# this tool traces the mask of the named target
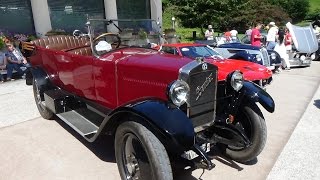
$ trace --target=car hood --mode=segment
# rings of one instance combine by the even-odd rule
[[[225,60],[217,60],[207,59],[207,61],[217,66],[218,68],[218,80],[220,81],[225,80],[230,73],[236,70],[240,70],[243,74],[245,80],[252,81],[271,78],[270,77],[272,76],[272,71],[271,71],[264,66],[260,65],[260,64],[248,62],[246,61],[229,59]]]
[[[312,53],[317,51],[318,49],[318,41],[311,25],[305,27],[301,27],[293,25],[289,22],[286,25],[289,30],[296,49],[300,52],[305,53]]]

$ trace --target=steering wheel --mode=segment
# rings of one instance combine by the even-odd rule
[[[102,42],[104,42],[106,44],[110,44],[112,49],[118,48],[120,46],[121,42],[121,40],[118,34],[112,33],[104,33],[100,35],[93,40],[93,47],[94,53],[100,56],[111,50],[106,50],[98,51],[96,47]]]

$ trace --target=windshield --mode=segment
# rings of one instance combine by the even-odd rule
[[[186,47],[181,47],[180,50],[181,54],[184,56],[192,58],[200,57],[211,58],[217,58],[222,60],[223,59],[221,55],[217,52],[215,51],[211,48],[207,46],[190,46]]]
[[[97,19],[90,19],[89,22],[90,31],[89,33],[93,40],[102,34],[107,33],[111,33],[118,34],[120,38],[122,46],[130,46],[149,47],[153,45],[160,45],[160,29],[158,24],[156,21],[149,19],[132,20],[130,19],[117,20]]]

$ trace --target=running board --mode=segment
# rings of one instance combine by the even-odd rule
[[[82,136],[85,137],[89,135],[93,135],[93,134],[97,133],[99,127],[94,124],[88,119],[76,111],[74,110],[70,110],[72,111],[64,112],[56,115],[58,116],[58,117],[71,127]]]

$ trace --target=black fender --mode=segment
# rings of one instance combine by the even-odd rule
[[[254,83],[248,81],[244,81],[243,87],[242,87],[241,91],[246,99],[252,102],[259,102],[267,111],[271,113],[274,112],[275,108],[275,104],[273,98],[264,90]]]
[[[28,67],[26,71],[26,84],[28,85],[32,85],[33,83],[33,77],[36,80],[39,87],[38,87],[41,92],[43,92],[47,90],[53,89],[54,87],[51,82],[48,75],[41,67],[36,66],[34,67]]]
[[[106,132],[111,131],[116,129],[118,125],[122,122],[119,117],[123,114],[125,115],[124,118],[127,119],[132,115],[138,118],[143,123],[147,123],[148,127],[152,129],[156,134],[159,139],[163,142],[165,146],[174,151],[177,153],[182,153],[183,150],[191,149],[195,142],[195,134],[192,122],[185,113],[175,106],[169,104],[165,102],[157,100],[148,100],[133,104],[131,104],[113,111],[109,115],[108,122],[103,124],[108,130],[103,130]]]
[[[256,63],[261,64],[262,62],[263,61],[258,62],[256,59],[256,56],[247,52],[246,50],[242,50],[244,51],[240,51],[228,58],[228,59],[232,59],[243,60]]]

